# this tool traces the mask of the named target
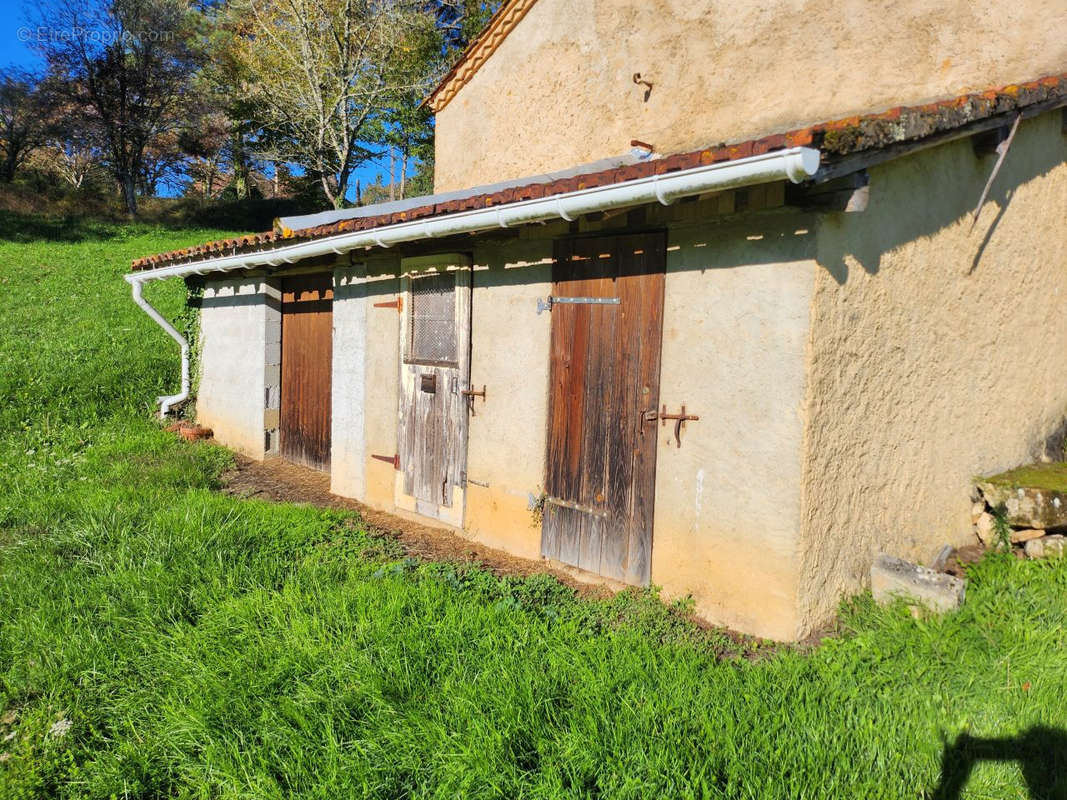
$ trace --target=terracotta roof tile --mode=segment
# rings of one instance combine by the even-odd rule
[[[582,188],[608,185],[794,146],[813,146],[832,157],[881,148],[899,142],[917,140],[973,122],[1050,100],[1067,99],[1067,73],[916,106],[894,108],[878,113],[849,117],[755,139],[668,156],[628,166],[447,201],[382,215],[350,219],[298,231],[267,231],[138,259],[132,262],[133,271],[213,257],[262,250],[351,231],[365,230],[390,224],[559,194]]]

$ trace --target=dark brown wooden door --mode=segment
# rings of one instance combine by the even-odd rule
[[[650,576],[657,432],[655,422],[643,422],[643,413],[658,408],[666,240],[664,233],[633,236],[561,240],[556,245],[553,292],[547,471],[541,554],[601,575],[640,585],[648,584]],[[597,304],[588,299],[608,300]]]
[[[331,427],[332,300],[333,296],[332,274],[314,274],[284,278],[282,286],[282,335],[280,414],[279,426],[281,455],[286,459],[322,470],[328,470],[330,465]]]

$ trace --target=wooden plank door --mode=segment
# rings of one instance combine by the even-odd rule
[[[466,480],[468,401],[463,392],[469,385],[470,269],[442,270],[407,276],[405,280],[398,454],[402,481],[398,488],[398,504],[423,515],[438,518],[459,526],[462,522],[462,495]]]
[[[282,280],[281,333],[282,345],[279,430],[281,455],[288,460],[323,470],[330,470],[331,430],[332,301],[333,297],[332,275],[327,273],[288,277]]]
[[[546,488],[542,535],[542,555],[589,571],[637,585],[647,585],[650,575],[657,433],[655,422],[644,421],[644,413],[658,408],[666,235],[655,233],[629,236],[562,240],[556,243],[553,296],[565,300],[552,305],[549,417]]]

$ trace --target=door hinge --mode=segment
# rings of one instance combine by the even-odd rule
[[[537,299],[537,313],[540,314],[544,311],[551,311],[554,305],[559,304],[585,304],[608,305],[620,305],[620,300],[616,297],[611,298],[603,297],[572,297],[550,296],[545,300]]]
[[[580,504],[576,502],[550,496],[546,496],[544,500],[545,504],[556,506],[573,510],[588,514],[594,517],[603,519],[608,517],[608,513],[606,509]]]
[[[372,307],[379,308],[390,308],[395,309],[399,314],[402,310],[402,304],[403,306],[402,296],[398,296],[393,300],[384,302],[374,303]]]
[[[391,456],[387,455],[372,454],[371,458],[392,464],[393,468],[396,470],[400,470],[400,463],[399,454],[395,454]]]

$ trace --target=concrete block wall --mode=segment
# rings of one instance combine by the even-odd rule
[[[212,428],[218,441],[248,456],[261,458],[277,449],[278,388],[280,383],[280,296],[276,283],[261,277],[250,276],[207,281],[203,293],[200,331],[200,377],[196,401],[198,422]]]

